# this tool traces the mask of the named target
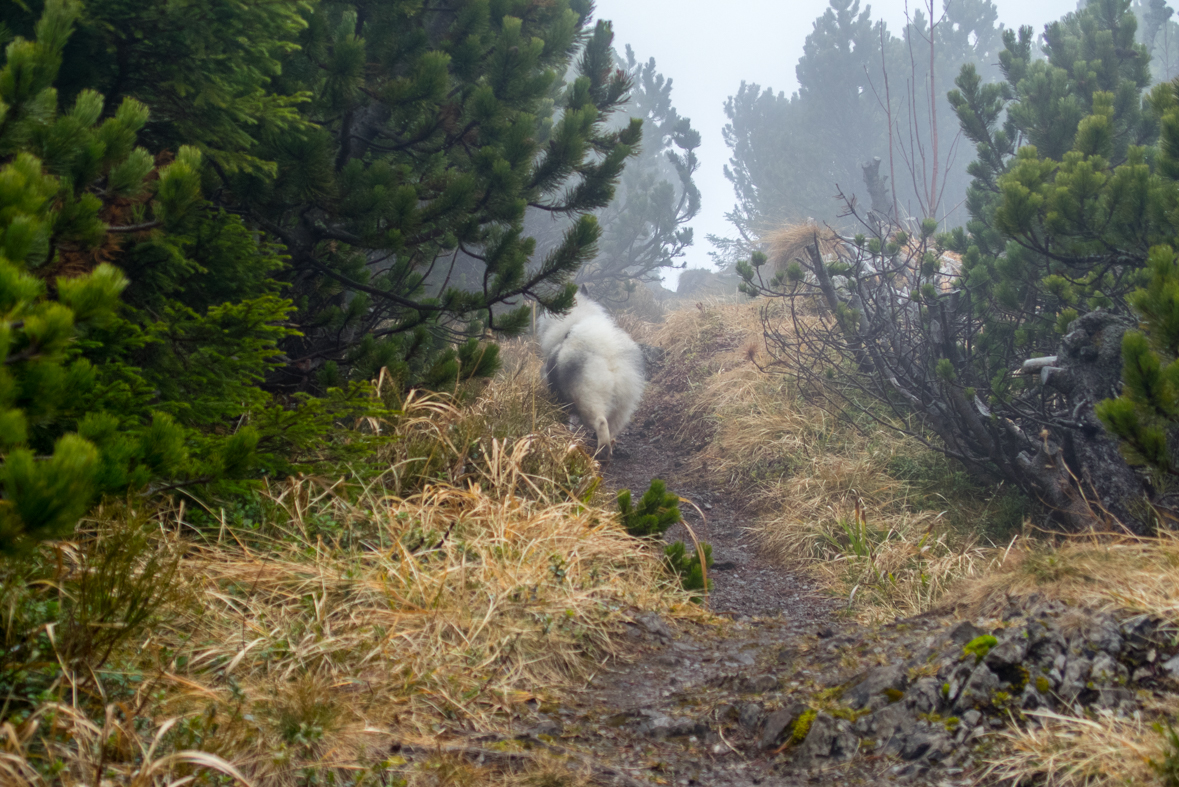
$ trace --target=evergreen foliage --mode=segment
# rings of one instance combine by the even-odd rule
[[[1124,442],[1132,459],[1167,474],[1176,475],[1176,447],[1173,437],[1179,418],[1179,262],[1170,246],[1160,246],[1151,250],[1148,265],[1150,279],[1146,286],[1130,296],[1130,302],[1140,316],[1145,332],[1127,331],[1123,337],[1122,352],[1124,361],[1123,390],[1119,398],[1103,400],[1097,407],[1097,413],[1105,425]]]
[[[7,46],[0,81],[0,367],[0,548],[12,550],[28,540],[62,534],[88,508],[94,494],[115,477],[137,479],[176,471],[182,460],[182,433],[165,413],[156,413],[135,428],[116,434],[110,415],[91,408],[101,377],[93,365],[76,351],[76,342],[112,324],[126,277],[105,262],[74,269],[72,251],[98,246],[108,234],[95,184],[101,179],[106,199],[129,199],[150,193],[143,210],[160,224],[180,222],[198,195],[197,151],[183,148],[174,163],[156,172],[158,180],[149,186],[147,178],[155,169],[151,156],[133,143],[148,114],[141,103],[129,99],[101,123],[102,97],[90,91],[79,92],[68,112],[60,113],[53,81],[79,7],[65,1],[48,4],[31,41],[18,37]]]
[[[1174,243],[1177,166],[1172,161],[1179,137],[1179,105],[1174,84],[1161,85],[1142,97],[1150,79],[1146,47],[1136,43],[1137,22],[1127,0],[1095,0],[1047,27],[1042,41],[1047,60],[1036,59],[1031,28],[1005,32],[1000,61],[1005,81],[988,85],[972,64],[964,66],[949,97],[965,136],[975,147],[967,226],[939,236],[936,221],[879,224],[850,204],[851,215],[863,218],[860,235],[846,239],[835,258],[824,259],[817,249],[779,270],[769,270],[761,258],[740,266],[748,291],[790,298],[821,298],[831,311],[793,337],[770,328],[771,344],[825,397],[879,419],[882,404],[907,432],[967,464],[980,478],[1005,481],[1050,506],[1069,529],[1110,526],[1109,516],[1133,531],[1146,532],[1153,524],[1142,499],[1155,493],[1150,483],[1127,466],[1098,419],[1116,417],[1127,435],[1134,436],[1127,403],[1093,408],[1117,382],[1119,369],[1105,348],[1119,347],[1132,302],[1146,303],[1152,296],[1130,295],[1154,276],[1157,290],[1162,262],[1146,267],[1152,247]],[[1145,363],[1142,339],[1129,338],[1135,364]]]
[[[632,536],[643,537],[662,534],[673,525],[683,520],[678,505],[679,498],[674,494],[667,492],[665,482],[659,479],[652,479],[649,488],[637,504],[632,506],[631,490],[622,490],[618,493],[617,500],[622,523],[626,531]]]
[[[643,121],[643,139],[639,155],[625,167],[615,200],[596,214],[603,231],[598,254],[578,272],[577,282],[589,284],[596,299],[623,302],[639,283],[659,282],[662,269],[685,266],[676,262],[693,242],[693,230],[685,225],[699,213],[702,197],[692,178],[699,166],[695,151],[701,143],[700,133],[692,128],[690,119],[680,116],[672,103],[672,80],[657,72],[654,58],[640,64],[630,46],[625,47],[625,60],[615,55],[621,67],[625,69],[635,87],[620,113]]]
[[[527,297],[559,312],[572,302],[574,272],[594,253],[600,230],[591,214],[611,201],[614,183],[640,140],[640,123],[611,128],[608,115],[625,100],[630,79],[612,65],[610,25],[591,26],[588,0],[565,0],[541,5],[525,0],[496,4],[467,0],[441,8],[408,1],[314,2],[226,4],[213,0],[164,5],[92,0],[63,69],[63,92],[94,88],[113,102],[135,96],[154,113],[143,139],[155,154],[188,143],[205,154],[204,185],[213,202],[279,241],[288,260],[280,274],[297,308],[289,320],[300,328],[281,342],[287,358],[267,375],[268,386],[284,391],[323,390],[349,379],[370,379],[384,368],[406,384],[451,385],[456,379],[487,374],[496,367],[496,351],[479,345],[486,330],[515,334],[528,324]],[[572,220],[557,245],[535,260],[535,242],[524,234],[523,217],[529,207]],[[30,13],[6,8],[0,18],[19,33],[37,9],[34,1]],[[576,57],[576,76],[563,80]]]
[[[1006,49],[1000,56],[1007,82],[986,87],[968,65],[950,96],[966,136],[976,145],[978,160],[970,166],[975,179],[967,197],[972,221],[942,240],[962,257],[963,287],[969,292],[972,311],[986,328],[973,341],[969,384],[994,385],[994,395],[1005,400],[1032,383],[1004,374],[1013,362],[1054,351],[1062,333],[1078,315],[1095,308],[1125,310],[1127,294],[1137,286],[1149,248],[1174,236],[1175,229],[1163,206],[1174,185],[1163,166],[1151,168],[1160,118],[1174,106],[1173,92],[1163,87],[1144,105],[1141,95],[1149,80],[1145,48],[1135,44],[1136,21],[1125,0],[1098,0],[1046,28],[1044,60],[1033,60],[1031,29],[1005,32]]]
[[[193,145],[154,155],[135,144],[151,117],[146,105],[129,96],[114,105],[92,89],[76,90],[63,111],[57,85],[75,24],[86,24],[81,5],[65,0],[45,3],[30,40],[19,36],[7,46],[0,85],[0,359],[0,549],[11,550],[67,531],[100,495],[260,477],[351,448],[325,438],[338,419],[373,407],[361,388],[331,391],[326,399],[278,402],[259,385],[281,361],[280,341],[297,333],[287,323],[293,307],[275,277],[285,264],[281,248],[250,230],[239,217],[209,205],[201,196],[202,153]]]
[[[660,536],[672,526],[682,521],[682,516],[678,507],[679,497],[667,491],[665,482],[654,478],[637,505],[633,505],[630,490],[621,490],[616,496],[622,525],[629,534],[636,537]],[[677,541],[665,547],[664,553],[667,569],[679,579],[685,590],[707,592],[713,586],[710,579],[705,585],[705,572],[712,564],[712,547],[706,543],[699,545],[706,561],[702,567],[699,552],[693,550],[689,553],[684,543]]]
[[[706,592],[712,589],[713,583],[711,579],[705,580],[704,572],[706,568],[711,568],[713,562],[711,545],[705,543],[700,545],[700,551],[704,554],[705,562],[703,568],[700,559],[700,553],[694,550],[689,553],[683,542],[677,541],[665,548],[665,558],[672,573],[678,576],[684,589],[690,591],[702,590]]]
[[[372,0],[355,4],[321,2],[307,15],[298,50],[285,60],[280,82],[286,94],[310,96],[301,111],[309,127],[264,134],[259,149],[278,166],[276,178],[259,171],[223,174],[224,186],[258,224],[273,233],[288,249],[303,336],[286,345],[293,360],[280,382],[302,388],[318,370],[320,385],[340,373],[365,379],[384,367],[404,381],[438,385],[495,370],[496,355],[474,343],[486,329],[514,335],[529,325],[528,297],[557,312],[572,304],[575,271],[594,254],[600,232],[592,213],[610,201],[617,178],[640,140],[641,123],[610,129],[607,118],[625,99],[631,82],[610,59],[612,35],[608,22],[589,28],[590,3],[572,0],[539,5],[521,0],[495,5],[468,0],[443,8]],[[535,261],[536,242],[524,234],[524,215],[529,207],[573,220],[559,243]],[[476,261],[476,272],[462,287],[450,281],[460,258]],[[579,54],[575,77],[563,82],[575,52]],[[454,339],[465,345],[461,353],[449,350]]]

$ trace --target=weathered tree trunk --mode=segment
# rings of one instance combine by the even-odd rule
[[[1095,414],[1095,403],[1120,394],[1123,364],[1121,350],[1123,333],[1131,326],[1125,317],[1097,310],[1075,320],[1060,343],[1056,363],[1041,370],[1045,395],[1059,395],[1067,406],[1057,412],[1066,426],[1045,429],[1041,436],[1041,447],[1034,457],[1021,456],[1022,467],[1035,476],[1049,504],[1055,507],[1065,524],[1075,530],[1123,528],[1140,535],[1149,533],[1154,525],[1149,519],[1147,478],[1129,465],[1120,450],[1117,439],[1106,430]]]
[[[872,211],[877,214],[885,221],[897,218],[892,215],[892,204],[887,187],[888,176],[880,176],[879,172],[882,161],[880,157],[875,157],[872,161],[862,164],[863,178],[871,199]]]

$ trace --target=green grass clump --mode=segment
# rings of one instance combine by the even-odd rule
[[[1166,754],[1161,761],[1150,760],[1149,764],[1158,775],[1162,784],[1166,787],[1179,787],[1179,734],[1168,721],[1165,725],[1159,724],[1155,725],[1156,731],[1163,736],[1166,746]]]

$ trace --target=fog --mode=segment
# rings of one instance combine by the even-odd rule
[[[687,250],[688,267],[710,267],[708,234],[730,234],[723,214],[734,206],[733,190],[721,171],[729,156],[721,135],[726,119],[723,109],[725,98],[735,93],[743,79],[790,94],[796,90],[795,68],[815,19],[829,6],[827,0],[728,0],[724,3],[702,0],[682,0],[673,4],[651,0],[598,0],[597,18],[613,20],[617,49],[630,43],[641,61],[654,56],[659,70],[674,81],[673,101],[680,114],[690,118],[704,139],[698,153],[702,165],[695,179],[702,192],[702,212],[692,223],[696,242]],[[1039,32],[1044,25],[1077,8],[1077,0],[994,0],[1001,23],[1008,27],[1031,25]],[[905,0],[889,0],[870,4],[872,19],[883,18],[895,34],[905,23]],[[674,288],[678,273],[671,271],[664,284]]]

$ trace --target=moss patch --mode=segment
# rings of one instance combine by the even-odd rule
[[[794,723],[790,738],[791,742],[796,743],[800,743],[806,739],[817,712],[815,709],[807,709]]]

